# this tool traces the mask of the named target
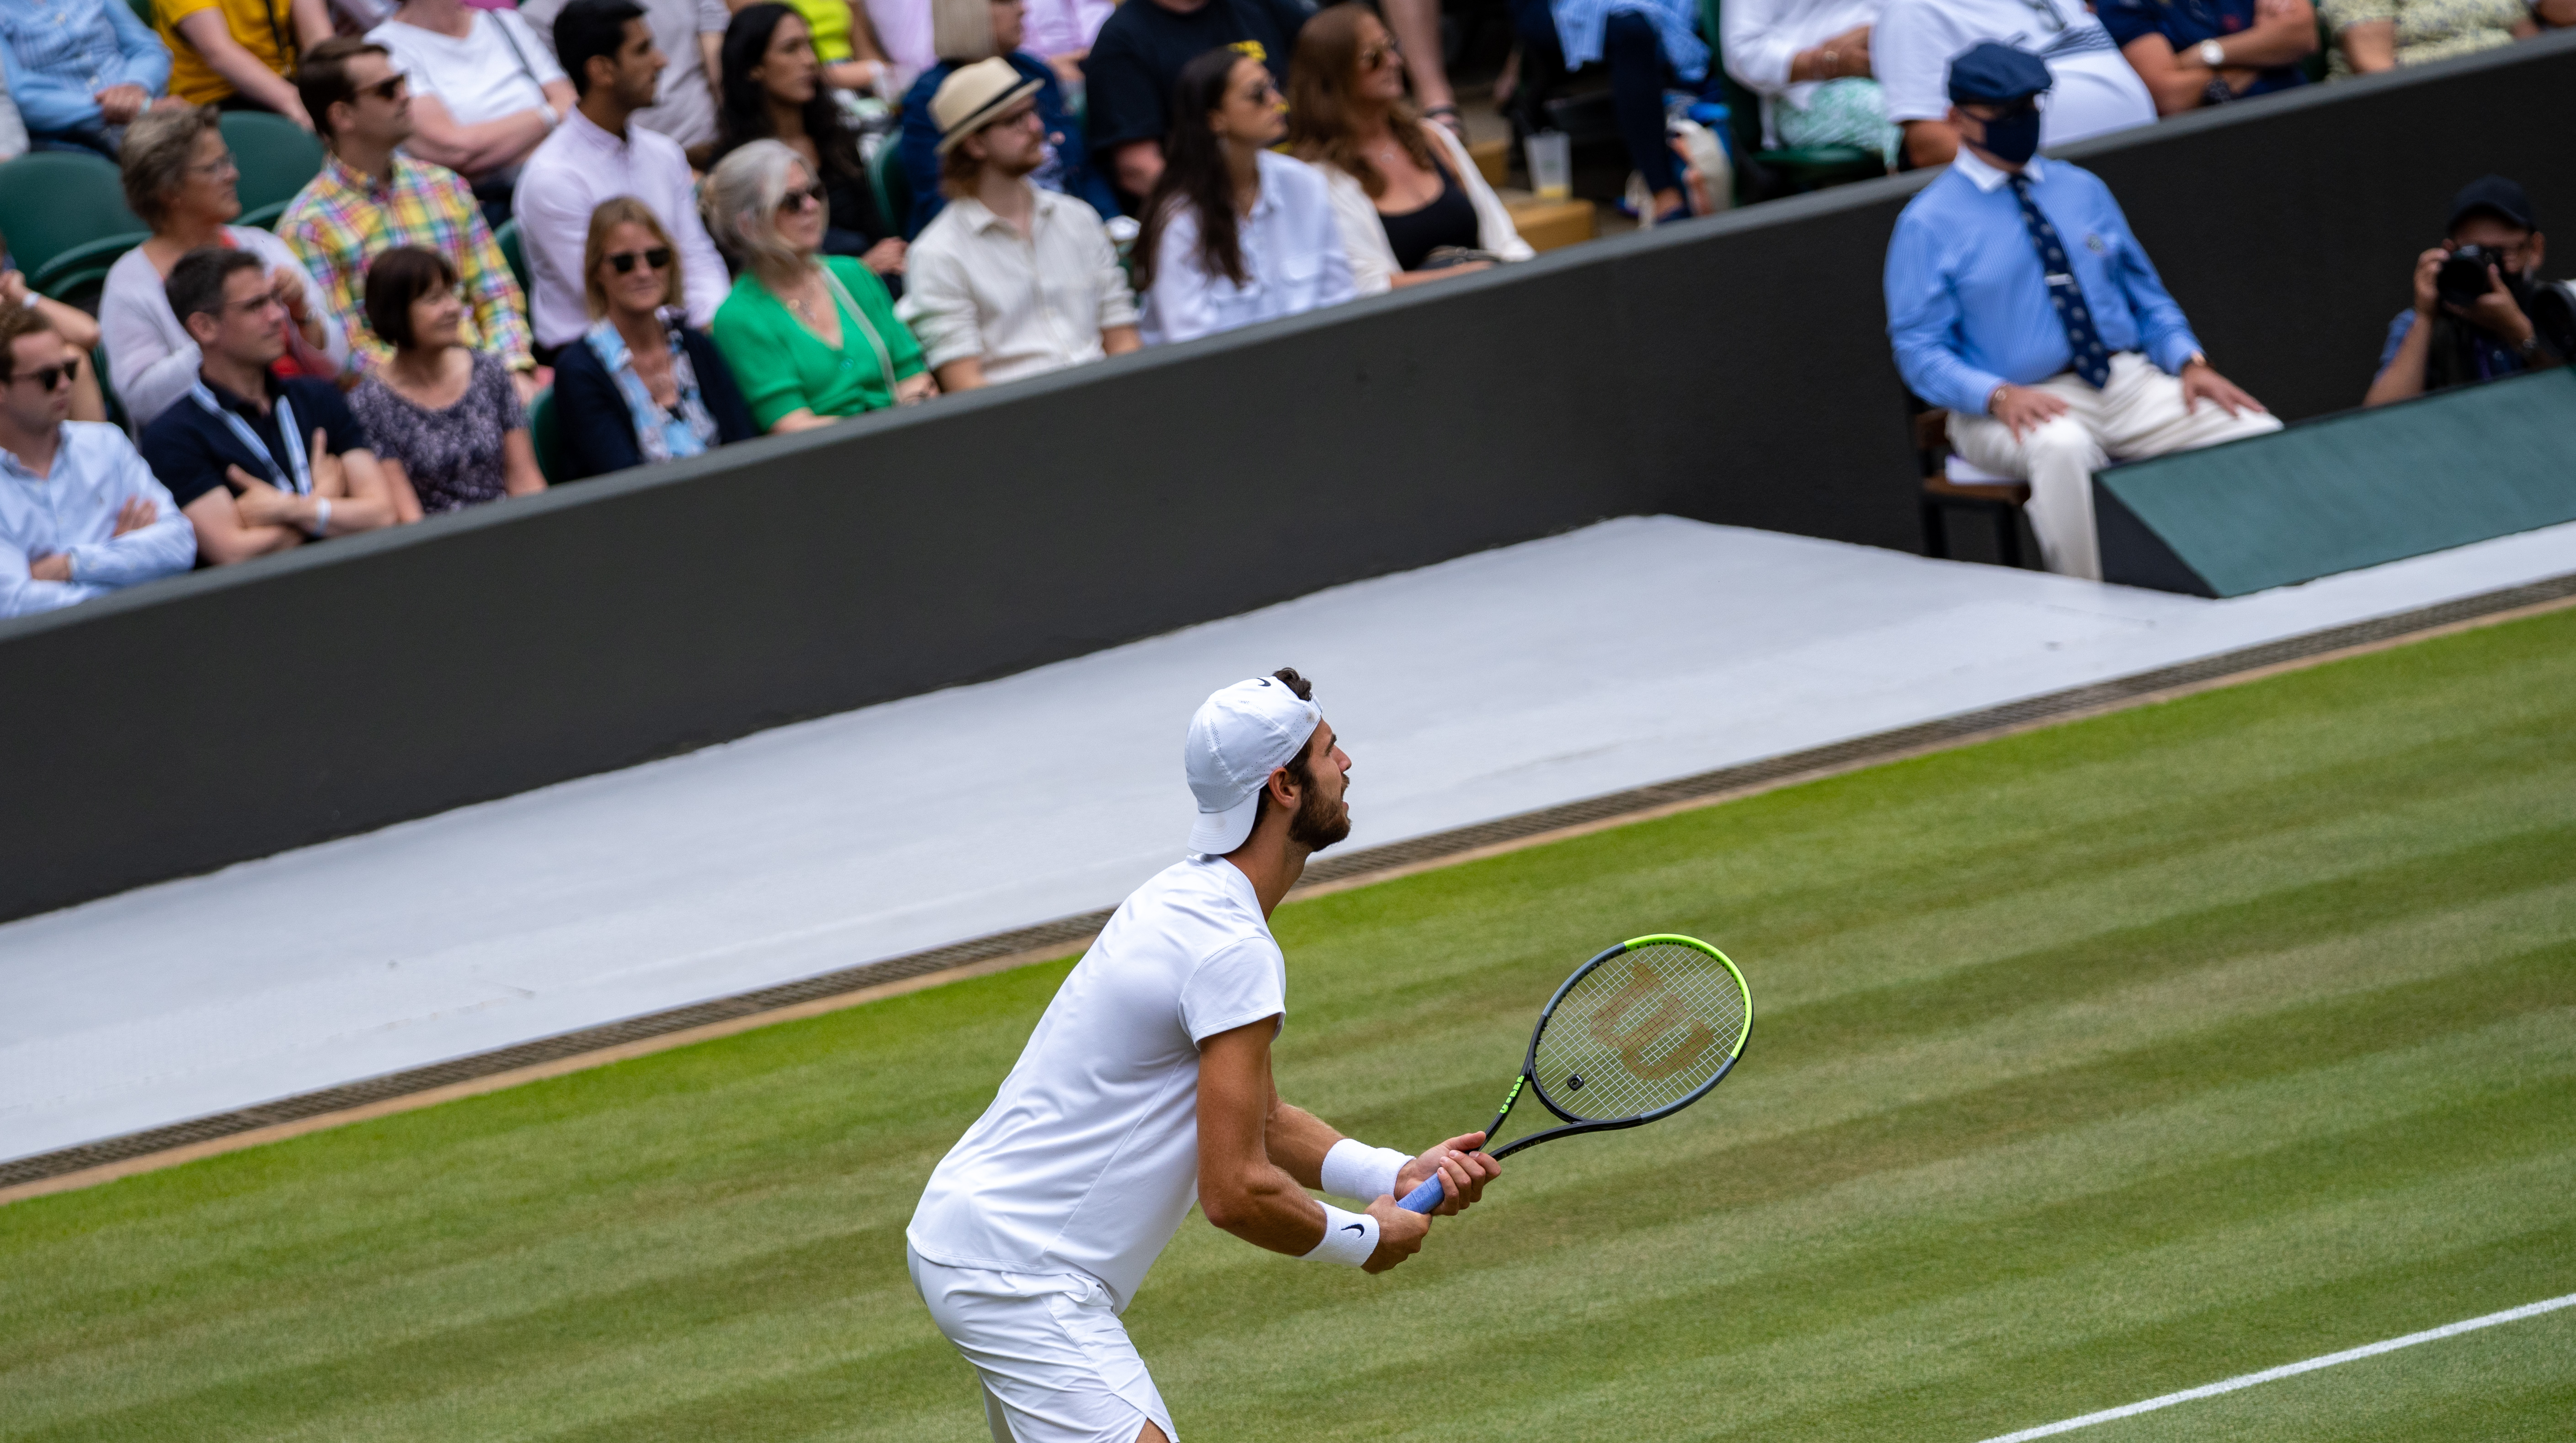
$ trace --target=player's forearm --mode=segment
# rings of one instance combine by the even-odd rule
[[[1289,1173],[1275,1166],[1255,1165],[1215,1178],[1204,1165],[1201,1170],[1201,1207],[1211,1223],[1222,1231],[1267,1250],[1298,1256],[1313,1250],[1323,1237],[1325,1213]]]
[[[1283,1102],[1274,1111],[1265,1130],[1265,1146],[1270,1162],[1305,1188],[1320,1188],[1323,1159],[1342,1134],[1310,1113]]]

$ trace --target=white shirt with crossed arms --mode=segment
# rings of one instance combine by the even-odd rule
[[[1129,897],[1061,986],[993,1102],[935,1169],[906,1234],[913,1250],[930,1263],[1032,1274],[1084,1273],[1106,1284],[1122,1312],[1197,1198],[1196,1089],[1201,1041],[1284,1011],[1284,961],[1245,874],[1220,858],[1194,857],[1162,871]]]

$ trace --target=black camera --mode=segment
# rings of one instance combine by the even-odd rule
[[[2439,299],[2464,309],[2490,292],[2489,266],[2495,267],[2499,274],[2510,274],[2510,268],[2506,252],[2474,243],[2458,247],[2440,267],[2436,281]]]

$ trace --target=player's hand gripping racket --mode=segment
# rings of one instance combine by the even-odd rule
[[[1549,1000],[1533,1033],[1523,1067],[1486,1134],[1491,1140],[1527,1087],[1562,1124],[1489,1151],[1497,1159],[1545,1141],[1582,1133],[1629,1128],[1669,1116],[1703,1097],[1727,1075],[1741,1055],[1754,1017],[1748,989],[1735,965],[1714,947],[1690,937],[1658,934],[1619,943],[1582,964]],[[1403,1208],[1428,1214],[1442,1203],[1444,1188],[1437,1172],[1400,1201]]]

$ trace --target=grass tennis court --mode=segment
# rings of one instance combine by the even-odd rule
[[[1260,1253],[1191,1221],[1127,1318],[1188,1439],[1979,1439],[2576,1290],[2576,612],[2564,611],[1305,902],[1281,910],[1292,1014],[1277,1057],[1282,1092],[1371,1141],[1418,1147],[1489,1116],[1548,989],[1607,941],[1667,928],[1711,938],[1744,966],[1761,1013],[1743,1066],[1698,1108],[1648,1130],[1556,1143],[1514,1159],[1476,1213],[1439,1224],[1424,1256],[1380,1280]],[[1065,967],[1029,968],[0,1210],[0,1439],[982,1439],[972,1377],[933,1330],[903,1275],[901,1230],[930,1166],[987,1100]],[[2099,1427],[2077,1439],[2563,1438],[2576,1409],[2576,1309]]]

